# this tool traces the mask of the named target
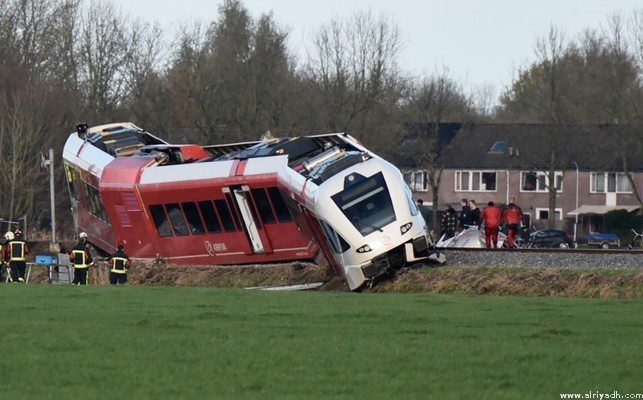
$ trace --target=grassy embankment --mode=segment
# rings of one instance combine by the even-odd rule
[[[398,398],[475,399],[559,398],[558,393],[592,391],[629,393],[640,391],[641,360],[643,355],[643,299],[590,299],[409,294],[363,294],[328,292],[266,292],[231,289],[133,286],[115,287],[98,285],[86,287],[0,284],[0,336],[2,340],[0,398],[7,399],[83,398],[127,399],[226,398],[287,399],[325,398],[344,399],[385,399]]]

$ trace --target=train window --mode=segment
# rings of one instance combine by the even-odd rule
[[[193,234],[201,234],[205,233],[205,229],[195,202],[186,202],[181,204],[186,216],[190,231]]]
[[[204,219],[208,232],[213,233],[217,233],[222,231],[221,225],[217,216],[213,205],[211,201],[199,201],[198,204]]]
[[[375,231],[382,231],[382,228],[395,221],[396,217],[391,199],[383,174],[380,172],[368,178],[355,174],[350,174],[345,181],[349,182],[342,191],[332,196],[332,198],[336,204],[358,231],[364,236],[368,235]]]
[[[407,186],[409,185],[405,185],[405,190],[407,202],[411,215],[413,216],[418,215],[419,211],[416,201],[413,199],[413,195],[411,189]]]
[[[320,223],[328,240],[332,247],[334,252],[339,254],[343,253],[348,250],[350,246],[341,235],[338,234],[330,225],[323,221],[319,220]]]
[[[82,202],[84,194],[83,183],[81,179],[80,178],[80,174],[76,171],[74,171],[74,179],[75,191],[77,195],[77,199]]]
[[[262,220],[266,224],[272,224],[276,222],[276,220],[266,193],[264,189],[260,188],[261,189],[252,189],[252,194],[253,196]]]
[[[76,189],[74,177],[74,173],[73,169],[70,164],[65,163],[65,169],[68,185],[70,196],[73,200],[77,201],[78,200],[76,192]]]
[[[93,186],[91,186],[92,194],[95,200],[96,213],[95,215],[100,219],[105,222],[109,223],[106,211],[101,198],[100,195],[99,189]]]
[[[85,207],[88,213],[105,222],[109,224],[109,221],[98,189],[87,182],[82,181],[81,185],[84,201],[81,202]]]
[[[228,214],[233,220],[236,227],[235,230],[238,228],[240,231],[242,226],[240,222],[238,214],[234,208],[234,204],[232,197],[229,193],[225,193],[226,201],[227,199],[227,204],[231,207],[232,207],[231,211],[227,206],[226,209],[228,210]],[[218,200],[214,202],[217,206],[217,208],[222,219],[226,218],[221,214],[221,210],[219,210],[219,205]],[[227,227],[226,226],[226,231],[228,231]],[[225,221],[224,223],[224,228],[225,226]]]
[[[253,221],[255,221],[255,224],[258,229],[261,229],[262,224],[256,213],[256,210],[253,199],[250,193],[245,193],[244,196],[251,214]]]
[[[269,187],[268,192],[279,221],[282,222],[292,222],[292,217],[285,203],[279,190],[275,187]]]
[[[236,228],[232,218],[232,216],[225,200],[221,199],[217,199],[219,200],[215,200],[215,204],[222,221],[225,232],[232,232],[236,231]]]
[[[180,207],[178,203],[170,203],[165,205],[167,213],[174,231],[178,236],[183,236],[189,234],[187,226],[182,212]]]
[[[173,235],[172,232],[169,221],[162,205],[150,205],[150,212],[154,221],[157,231],[161,237],[168,237]]]

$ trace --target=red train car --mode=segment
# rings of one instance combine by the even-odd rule
[[[318,253],[318,247],[314,239],[300,232],[277,189],[277,172],[287,161],[287,156],[217,161],[214,156],[252,145],[247,143],[222,146],[170,145],[128,122],[89,128],[83,127],[69,137],[63,153],[77,229],[88,233],[90,243],[106,253],[114,252],[117,244],[122,243],[131,257],[146,259],[161,258],[173,263],[198,265],[219,264],[240,264],[311,259]]]

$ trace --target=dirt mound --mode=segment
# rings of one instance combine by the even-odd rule
[[[332,275],[327,269],[311,263],[296,262],[292,263],[264,265],[224,266],[185,266],[165,264],[159,265],[154,264],[137,266],[131,269],[128,278],[132,284],[162,285],[203,286],[245,287],[268,286],[282,286],[318,282],[326,282],[331,280]]]
[[[457,293],[530,296],[552,296],[598,298],[630,298],[643,297],[643,270],[622,270],[618,271],[600,270],[538,269],[483,267],[443,267],[438,268],[406,269],[399,271],[393,279],[378,284],[370,291],[377,292],[439,293]]]

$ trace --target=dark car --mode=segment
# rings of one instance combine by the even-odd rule
[[[526,247],[543,248],[570,248],[574,247],[573,241],[568,236],[567,232],[561,230],[543,229],[531,233],[529,236]]]

